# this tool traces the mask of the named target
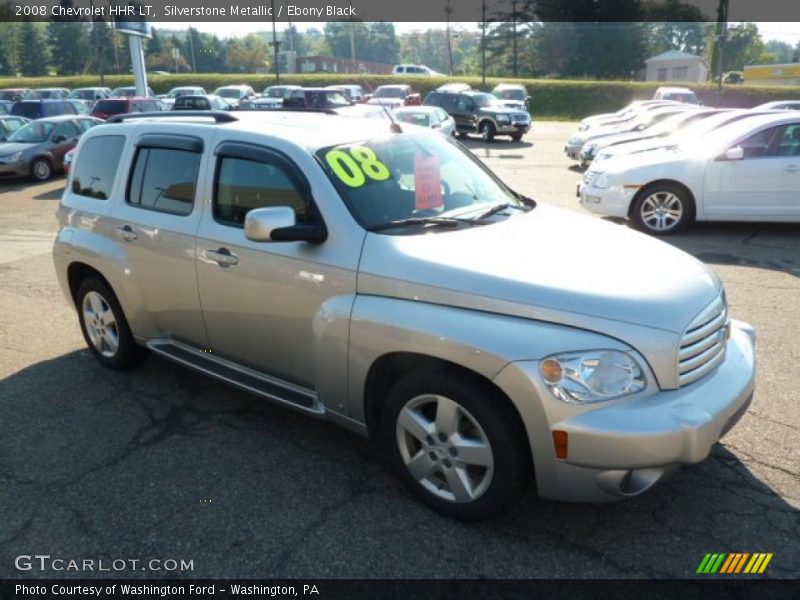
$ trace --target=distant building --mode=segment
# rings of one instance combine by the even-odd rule
[[[356,60],[355,63],[349,59],[326,56],[301,56],[296,58],[297,71],[301,73],[313,73],[317,72],[338,73],[346,73],[391,74],[392,70],[392,65],[360,60]]]
[[[749,65],[744,67],[743,72],[745,82],[751,84],[782,85],[800,86],[800,63],[790,63],[786,64],[756,65]]]
[[[676,50],[671,50],[645,60],[647,81],[669,81],[692,82],[705,82],[708,78],[709,68],[706,62],[702,57]]]

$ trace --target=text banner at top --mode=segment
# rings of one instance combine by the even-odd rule
[[[657,10],[658,6],[667,4],[668,0],[552,0],[547,2],[496,0],[407,0],[401,2],[368,0],[188,0],[0,0],[0,28],[3,22],[34,20],[72,20],[174,22],[232,22],[243,21],[326,22],[340,20],[403,22],[510,22],[553,21],[576,22],[627,22],[652,21],[652,15],[667,14]],[[761,0],[757,2],[730,0],[727,21],[800,21],[800,3],[783,0]],[[683,13],[691,16],[684,19],[718,21],[720,0],[685,0],[681,3],[694,9]]]

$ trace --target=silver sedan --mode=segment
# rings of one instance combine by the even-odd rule
[[[455,136],[455,122],[453,118],[441,108],[430,106],[399,107],[393,111],[395,118],[399,121],[424,127],[434,129],[446,136]]]

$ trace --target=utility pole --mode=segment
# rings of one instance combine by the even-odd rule
[[[350,22],[350,25],[349,31],[350,47],[351,61],[354,66],[356,60],[355,43],[355,23],[352,19]]]
[[[727,30],[728,8],[728,0],[719,0],[718,11],[718,23],[717,27],[718,39],[718,76],[717,99],[717,106],[719,107],[721,103],[723,75],[723,60],[724,46]]]
[[[482,82],[482,86],[485,87],[486,81],[486,31],[487,27],[486,18],[486,0],[482,0],[481,9],[482,14],[481,41],[481,64]]]
[[[195,52],[193,42],[192,28],[188,28],[188,38],[190,50],[191,59],[192,63],[192,72],[195,73],[197,72],[196,65],[195,56]]]
[[[514,78],[518,78],[518,54],[517,31],[517,6],[518,0],[512,0],[512,47],[513,57],[512,70]]]
[[[277,39],[276,28],[275,14],[274,7],[274,0],[271,0],[272,28],[273,40],[272,44],[274,48],[274,66],[275,72],[276,84],[280,84],[280,76],[279,53],[279,43]]]
[[[92,45],[94,48],[94,56],[97,57],[100,80],[101,87],[105,85],[104,76],[103,56],[99,49],[98,37],[97,22],[93,20],[92,23]],[[90,8],[94,15],[94,5],[93,0],[89,0]]]
[[[446,28],[447,46],[448,55],[449,73],[450,77],[454,74],[452,49],[451,38],[450,19],[450,15],[453,9],[450,4],[450,0],[445,0],[445,10],[447,22]]]

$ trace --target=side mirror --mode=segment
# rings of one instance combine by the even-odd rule
[[[290,207],[279,206],[254,209],[246,214],[244,227],[245,237],[249,240],[257,242],[274,242],[305,241],[311,243],[320,243],[327,239],[327,232],[323,224],[297,224],[294,211]]]
[[[724,160],[735,161],[742,160],[744,157],[744,150],[740,146],[736,146],[727,150],[723,155]]]
[[[58,135],[53,138],[53,143],[58,144],[65,142],[67,138],[66,137],[65,135]]]

